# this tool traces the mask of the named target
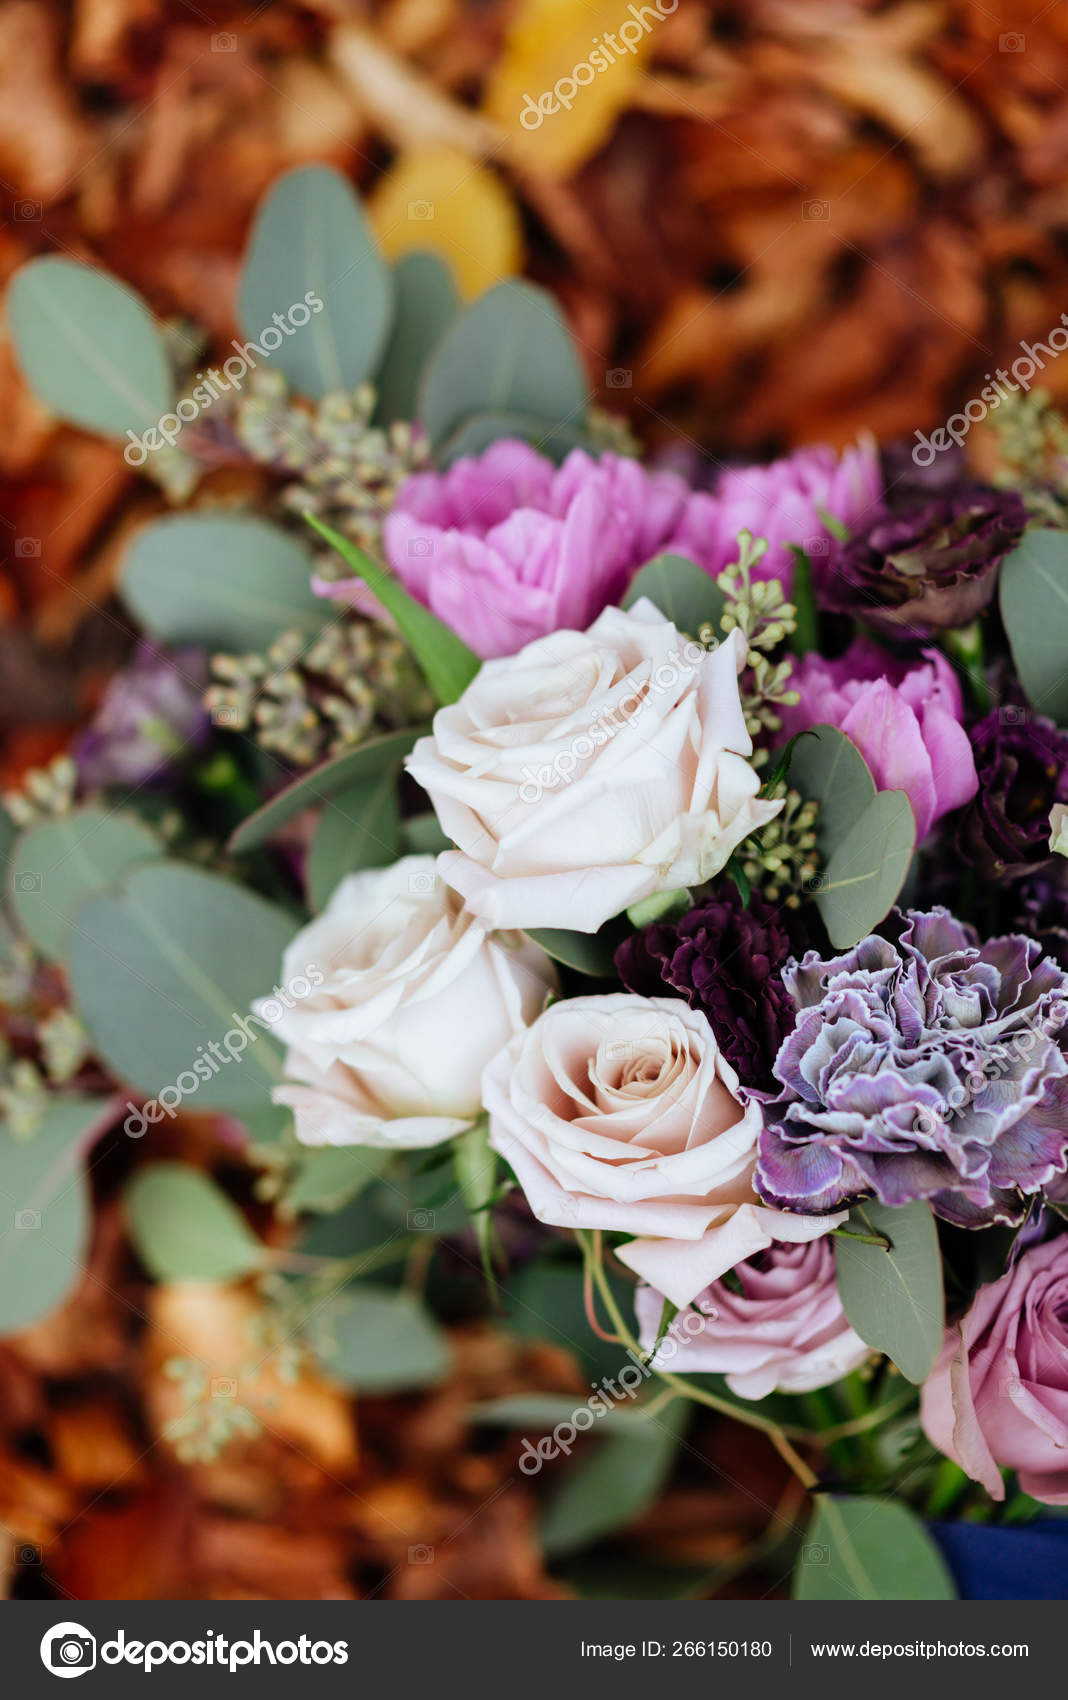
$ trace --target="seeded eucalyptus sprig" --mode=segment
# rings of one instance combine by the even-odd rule
[[[768,543],[744,530],[738,536],[739,559],[720,573],[716,581],[727,601],[719,623],[724,634],[739,629],[747,644],[746,670],[741,679],[741,701],[747,729],[754,740],[780,730],[783,722],[776,708],[796,704],[799,695],[787,685],[793,669],[789,658],[773,661],[772,654],[796,628],[797,609],[785,598],[779,578],[752,581],[752,570],[767,552]],[[754,756],[754,765],[761,768],[768,759],[767,749],[759,746]],[[710,624],[698,634],[701,641],[709,644],[716,637]]]
[[[788,908],[797,908],[818,873],[820,864],[816,830],[819,804],[802,798],[799,792],[787,786],[781,779],[766,795],[784,799],[784,806],[778,816],[745,843],[740,853],[741,868],[747,880],[771,903],[783,902]]]

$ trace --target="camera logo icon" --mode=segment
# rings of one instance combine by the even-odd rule
[[[66,1679],[79,1676],[96,1666],[96,1638],[82,1625],[72,1622],[61,1622],[47,1631],[40,1644],[41,1659],[46,1668],[58,1677]]]

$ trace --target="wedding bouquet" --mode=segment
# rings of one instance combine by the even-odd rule
[[[555,1468],[545,1546],[567,1555],[633,1519],[659,1492],[695,1403],[765,1433],[813,1498],[793,1584],[800,1597],[953,1597],[955,1584],[927,1524],[1015,1526],[1068,1500],[1068,628],[1068,481],[1061,424],[1040,396],[1013,410],[997,468],[980,480],[955,452],[806,448],[771,464],[710,472],[686,452],[644,461],[624,424],[591,406],[581,355],[549,296],[506,282],[461,309],[443,266],[426,254],[386,267],[343,180],[317,167],[284,178],[261,208],[239,294],[243,336],[219,368],[116,281],[63,258],[34,261],[14,283],[10,322],[24,373],[57,415],[125,442],[125,461],[187,511],[150,519],[127,548],[120,595],[143,640],[72,755],[6,801],[7,996],[29,1012],[28,1040],[4,1068],[3,1190],[15,1204],[2,1325],[17,1328],[68,1292],[85,1251],[88,1167],[103,1136],[160,1142],[133,1170],[125,1210],[142,1262],[156,1279],[245,1280],[256,1287],[257,1353],[293,1366],[305,1353],[359,1393],[427,1386],[448,1369],[448,1322],[481,1306],[569,1347],[595,1378],[589,1399],[520,1392],[471,1416],[514,1431],[518,1475]],[[176,1116],[202,1113],[257,1184],[241,1210],[203,1169],[165,1155]],[[189,1397],[172,1438],[201,1456],[256,1422],[239,1400],[214,1399],[195,1363],[177,1363]]]

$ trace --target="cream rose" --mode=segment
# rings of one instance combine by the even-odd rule
[[[282,1015],[274,1027],[287,1046],[287,1083],[274,1091],[275,1101],[293,1107],[298,1138],[311,1145],[432,1146],[466,1129],[481,1111],[480,1076],[487,1061],[537,1015],[556,980],[550,960],[527,939],[487,933],[440,878],[431,856],[411,856],[386,869],[353,874],[341,882],[324,913],[297,934],[285,954],[283,972],[287,980],[314,964],[324,978],[312,993]]]
[[[430,736],[418,742],[406,765],[430,795],[442,827],[458,848],[441,856],[441,871],[487,926],[558,927],[591,932],[616,913],[657,892],[700,883],[719,873],[737,843],[775,816],[782,804],[761,800],[737,685],[746,647],[737,632],[712,652],[685,638],[645,599],[628,611],[607,608],[586,633],[564,630],[532,642],[513,657],[486,662],[460,700],[437,711]]]
[[[763,1205],[752,1187],[761,1109],[739,1099],[737,1075],[720,1053],[707,1018],[680,1000],[617,994],[565,1000],[552,1005],[490,1063],[483,1078],[483,1100],[490,1117],[490,1142],[512,1167],[534,1214],[545,1223],[572,1228],[600,1228],[640,1236],[617,1251],[621,1260],[679,1307],[686,1305],[723,1272],[776,1241],[803,1242],[820,1237],[846,1218],[843,1214],[815,1217],[782,1213]]]

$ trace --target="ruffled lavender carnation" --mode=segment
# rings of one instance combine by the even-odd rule
[[[680,996],[707,1016],[720,1048],[746,1088],[777,1089],[771,1065],[795,1018],[795,1005],[782,980],[781,969],[801,945],[796,921],[789,911],[775,908],[754,891],[747,909],[733,881],[722,880],[707,899],[673,924],[655,922],[626,940],[616,952],[615,966],[626,989],[647,996]]]
[[[83,788],[134,786],[162,780],[175,765],[206,745],[210,732],[210,718],[203,699],[209,675],[205,652],[189,647],[166,652],[144,641],[125,668],[111,680],[94,720],[79,737],[72,750]]]
[[[842,548],[831,571],[821,581],[821,600],[828,609],[858,617],[888,634],[926,638],[938,631],[966,625],[986,607],[994,593],[998,568],[1006,553],[1019,541],[1029,517],[1018,493],[973,485],[928,499],[905,513],[883,512]]]
[[[987,879],[1001,881],[1024,877],[1051,860],[1049,814],[1055,804],[1068,804],[1068,734],[1025,708],[1011,705],[991,712],[970,733],[979,785],[973,801],[959,827],[958,846],[962,857]]]
[[[1020,1220],[1025,1201],[1068,1167],[1068,1065],[1062,1052],[1068,1018],[1068,976],[1029,939],[1011,934],[980,944],[976,932],[939,908],[890,917],[886,937],[871,936],[840,957],[824,961],[812,951],[782,976],[798,1010],[796,1025],[775,1059],[775,1073],[784,1088],[767,1106],[756,1184],[766,1200],[784,1209],[821,1213],[871,1192],[889,1206],[925,1197],[940,1216],[965,1227]]]

